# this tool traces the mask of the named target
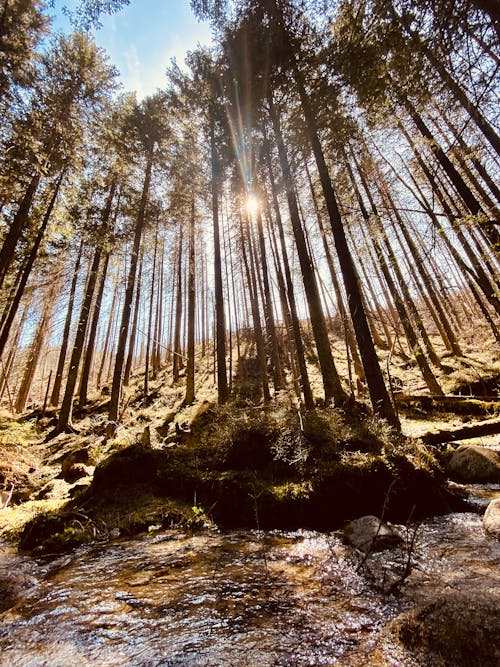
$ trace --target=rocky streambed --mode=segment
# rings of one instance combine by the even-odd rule
[[[56,559],[22,557],[3,544],[1,568],[2,581],[11,581],[17,602],[0,616],[0,664],[9,666],[128,665],[327,665],[472,666],[492,667],[499,664],[500,542],[486,535],[481,521],[485,504],[500,494],[498,484],[468,486],[474,500],[473,512],[447,514],[401,528],[405,540],[385,551],[365,553],[345,544],[340,533],[321,533],[313,531],[211,531],[193,536],[176,531],[154,531],[134,537],[84,546]]]

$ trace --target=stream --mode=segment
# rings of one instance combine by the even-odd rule
[[[13,572],[33,584],[15,606],[0,614],[0,664],[11,667],[66,667],[140,665],[148,666],[235,665],[387,665],[405,667],[412,663],[399,644],[386,639],[381,650],[380,640],[388,623],[404,611],[445,590],[487,590],[500,597],[500,543],[484,535],[480,513],[471,512],[432,518],[419,524],[410,555],[412,568],[409,578],[400,581],[408,560],[408,550],[400,549],[372,554],[364,561],[361,555],[343,544],[340,533],[234,531],[192,535],[166,531],[85,546],[55,560],[33,559],[17,554],[11,546],[1,545],[0,576]],[[499,485],[482,485],[473,490],[478,512],[482,512],[489,499],[500,495]],[[413,538],[414,527],[407,530],[409,543]]]

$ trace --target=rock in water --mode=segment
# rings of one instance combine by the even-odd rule
[[[399,546],[403,543],[403,539],[400,533],[395,527],[383,522],[377,517],[373,515],[367,515],[351,522],[344,528],[344,538],[345,542],[365,553],[373,551],[380,551]]]
[[[460,481],[469,482],[493,482],[500,483],[500,453],[488,448],[471,445],[469,446],[461,446],[455,451],[450,460],[448,466],[449,471],[454,478]]]
[[[455,591],[451,590],[409,612],[404,613],[391,624],[403,645],[417,658],[417,664],[427,665],[435,667],[497,667],[500,663],[500,616],[498,612],[498,596],[495,591],[482,590],[478,591]]]
[[[483,525],[484,529],[487,534],[500,540],[500,498],[490,501],[483,518]]]

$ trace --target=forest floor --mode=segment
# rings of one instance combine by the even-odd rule
[[[500,450],[500,354],[493,341],[483,340],[480,349],[472,333],[461,359],[442,354],[442,368],[435,372],[448,399],[444,401],[422,398],[428,393],[413,363],[394,352],[381,354],[381,363],[391,379],[401,419],[403,435],[394,435],[385,423],[374,418],[362,400],[352,409],[345,411],[321,405],[311,413],[300,413],[293,393],[283,390],[266,406],[259,402],[259,389],[250,346],[232,376],[234,400],[225,407],[218,407],[210,358],[199,359],[197,371],[197,399],[191,406],[183,406],[184,382],[172,386],[170,368],[165,368],[151,384],[149,397],[142,396],[142,375],[136,375],[126,393],[120,428],[113,440],[104,439],[109,396],[96,393],[84,410],[75,409],[74,422],[77,432],[45,440],[54,422],[55,411],[49,408],[42,419],[39,407],[15,418],[5,409],[0,416],[0,481],[15,485],[10,505],[0,513],[0,538],[19,540],[23,548],[46,553],[63,551],[85,541],[177,525],[190,529],[204,526],[332,529],[361,514],[373,514],[404,523],[411,514],[431,515],[459,508],[462,501],[446,486],[445,463],[459,443],[450,432],[466,425],[486,424],[485,434],[466,441]],[[321,378],[313,355],[309,356],[309,364],[314,394],[321,396]],[[348,377],[341,341],[333,346],[340,375]],[[432,432],[439,442],[425,441]]]

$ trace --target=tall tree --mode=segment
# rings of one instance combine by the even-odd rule
[[[129,329],[136,276],[141,240],[146,222],[146,215],[153,168],[157,155],[158,150],[167,137],[168,129],[164,95],[159,93],[154,96],[145,99],[141,104],[136,106],[131,116],[131,129],[135,135],[137,150],[143,161],[144,168],[141,194],[134,229],[129,271],[127,281],[118,338],[111,392],[107,436],[113,436],[116,430],[120,413],[120,408],[126,347],[129,334]]]

